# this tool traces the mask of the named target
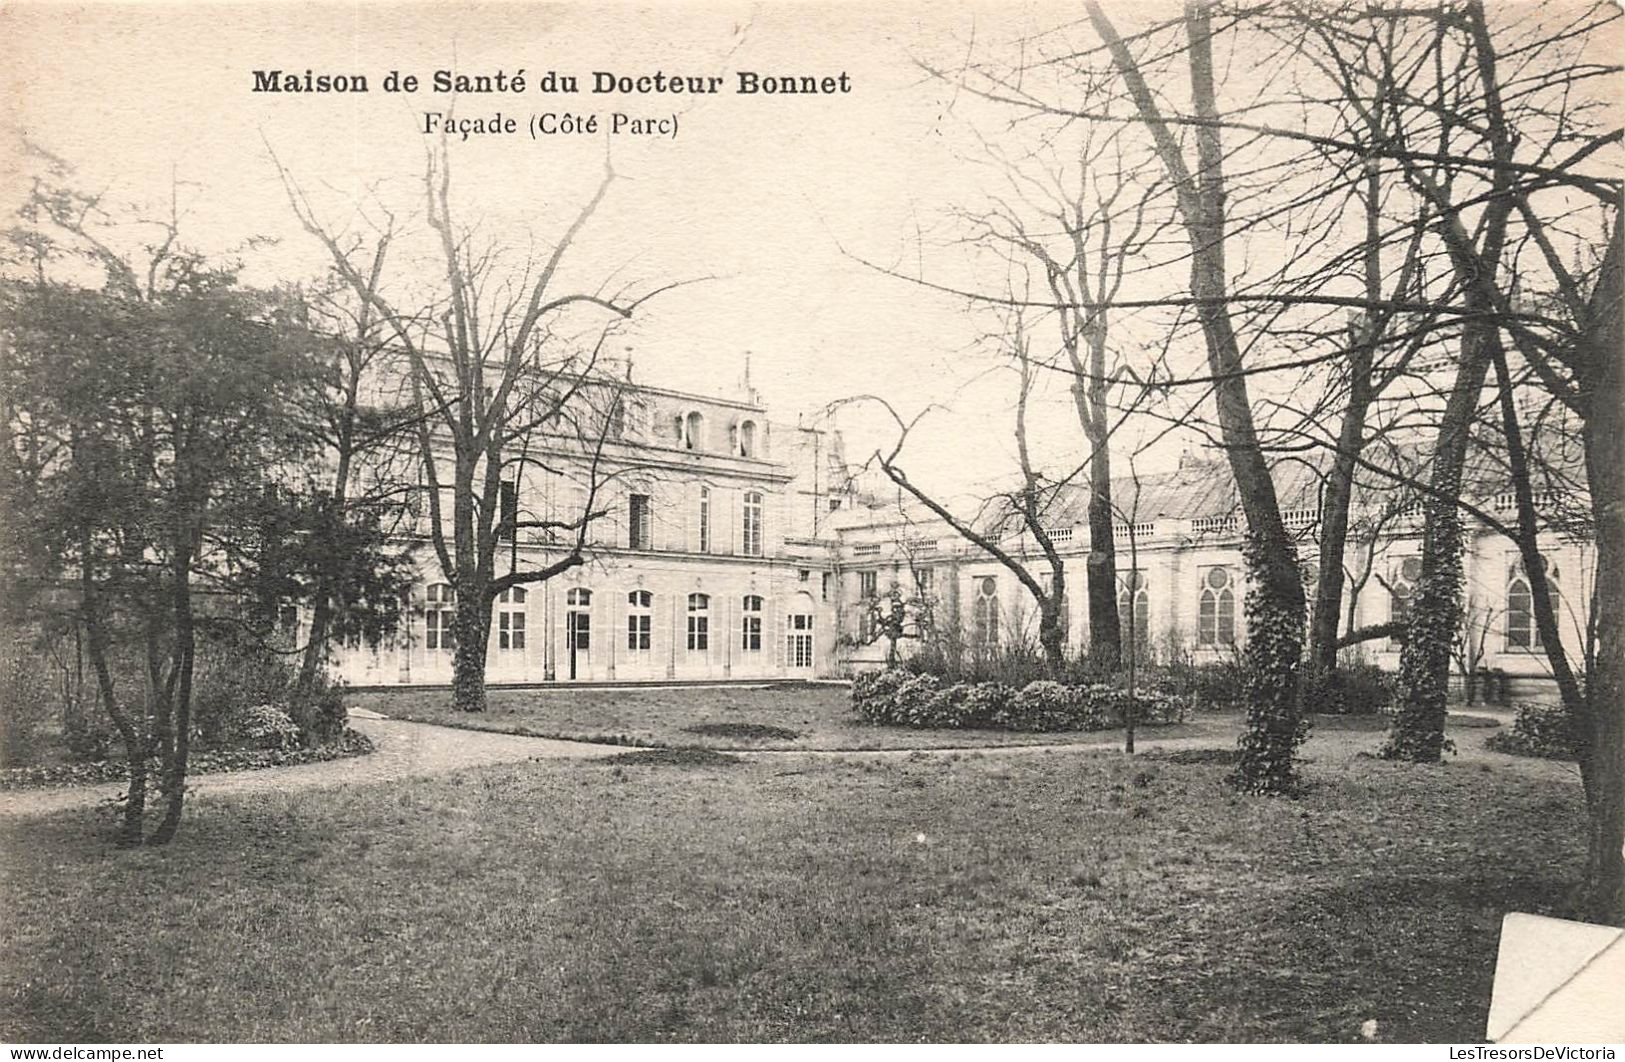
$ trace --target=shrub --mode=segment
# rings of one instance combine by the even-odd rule
[[[961,702],[967,726],[993,726],[1015,698],[1017,691],[1008,685],[996,682],[964,684],[955,688],[964,690]]]
[[[1107,683],[1080,685],[1044,680],[1030,681],[1018,689],[998,682],[959,682],[946,686],[934,676],[899,669],[859,673],[852,685],[852,703],[859,716],[874,724],[951,729],[979,727],[1038,732],[1105,729],[1122,725],[1131,699],[1122,687]],[[1189,699],[1170,689],[1149,685],[1142,687],[1136,699],[1137,723],[1159,725],[1184,721],[1190,710]]]
[[[895,669],[859,672],[854,678],[850,694],[853,707],[862,718],[875,724],[885,724],[893,721],[895,711],[894,698],[897,689],[909,676],[907,672]]]
[[[300,731],[302,741],[306,746],[327,745],[339,740],[347,726],[348,716],[342,687],[320,674],[308,689],[299,689],[296,684],[290,691],[287,710]]]
[[[1560,704],[1526,702],[1516,705],[1516,716],[1510,731],[1502,731],[1491,736],[1485,744],[1488,748],[1508,754],[1556,759],[1574,759],[1576,755],[1570,720],[1566,712]]]
[[[271,704],[259,704],[232,708],[225,716],[221,733],[222,743],[233,747],[269,750],[290,750],[301,745],[301,731],[285,709]]]
[[[1327,714],[1373,714],[1381,711],[1394,702],[1393,678],[1376,665],[1362,660],[1341,663],[1335,671],[1319,675],[1305,691],[1305,703],[1311,711]]]
[[[1047,680],[1037,680],[1024,685],[1010,701],[1004,712],[994,719],[997,724],[1010,729],[1032,731],[1051,731],[1099,728],[1095,698],[1096,687],[1069,686]]]
[[[300,689],[296,670],[284,657],[259,645],[224,642],[210,644],[200,653],[194,683],[193,720],[202,746],[227,746],[242,739],[241,729],[233,729],[242,713],[264,706],[272,706],[296,725],[300,743],[310,747],[334,743],[343,736],[348,718],[341,687],[321,675],[309,689]]]
[[[7,640],[0,650],[0,767],[29,765],[39,762],[44,731],[49,725],[55,703],[50,676],[41,664],[39,651],[23,637]]]
[[[941,685],[936,677],[929,675],[912,675],[907,677],[896,687],[891,699],[892,708],[890,721],[899,725],[918,727],[930,727],[936,725],[933,721],[937,712],[951,713],[951,706],[938,704]]]

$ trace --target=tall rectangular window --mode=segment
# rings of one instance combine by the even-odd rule
[[[518,489],[516,481],[503,480],[500,484],[500,530],[499,539],[512,542],[516,537],[516,525],[518,518]]]
[[[699,492],[698,507],[698,541],[697,548],[699,552],[706,553],[711,552],[711,493],[708,487],[701,487]]]
[[[454,630],[453,623],[455,603],[455,591],[449,584],[431,584],[427,589],[427,601],[425,613],[426,638],[424,647],[431,651],[451,651],[454,647]]]
[[[644,550],[652,549],[652,509],[650,496],[646,494],[630,494],[628,500],[628,516],[629,548]]]
[[[742,650],[748,652],[759,652],[762,647],[762,597],[755,595],[748,595],[743,599],[742,608],[741,645]]]
[[[687,647],[690,651],[705,652],[709,650],[709,595],[698,593],[688,595],[687,639]]]
[[[498,596],[498,617],[499,651],[522,652],[526,649],[526,613],[527,591],[521,586],[502,591]]]
[[[652,644],[652,593],[646,590],[635,590],[628,593],[627,636],[627,650],[632,653],[649,652]]]
[[[763,556],[763,495],[759,492],[751,491],[744,494],[742,536],[743,554],[747,556]]]

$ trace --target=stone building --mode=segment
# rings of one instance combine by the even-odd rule
[[[700,681],[838,677],[885,664],[887,643],[875,624],[877,606],[892,596],[929,603],[933,623],[955,625],[967,646],[984,649],[1036,641],[1037,610],[1033,598],[1008,569],[928,512],[891,492],[858,492],[837,430],[772,419],[746,381],[732,399],[622,383],[597,469],[587,563],[552,580],[508,591],[494,606],[486,677],[491,684]],[[1114,482],[1119,611],[1144,658],[1223,660],[1243,646],[1247,575],[1241,558],[1242,517],[1223,456],[1186,454],[1175,469]],[[1510,539],[1471,519],[1464,563],[1467,586],[1460,667],[1503,676],[1508,696],[1548,693],[1547,666],[1531,616],[1528,584]],[[1368,487],[1356,492],[1347,552],[1344,631],[1402,618],[1421,563],[1421,511],[1413,496]],[[336,653],[335,673],[353,685],[442,684],[450,682],[452,597],[420,520],[415,554],[420,569],[405,621],[391,643],[350,646]],[[543,436],[525,471],[504,493],[522,516],[583,510],[587,500],[579,441]],[[1053,499],[1047,532],[1064,560],[1068,648],[1082,649],[1086,636],[1087,498],[1080,487]],[[1566,536],[1553,527],[1541,534],[1559,600],[1564,642],[1578,654],[1585,636],[1593,551],[1584,536]],[[1312,462],[1295,458],[1275,468],[1286,525],[1296,534],[1311,595],[1318,551],[1320,471]],[[1512,497],[1487,461],[1468,476],[1475,505],[1495,519],[1512,520]],[[498,569],[541,567],[559,554],[542,535],[520,531]],[[1000,543],[1047,581],[1042,554],[1030,536],[1015,533]],[[1362,643],[1360,653],[1386,670],[1397,668],[1400,642],[1387,638]],[[1423,466],[1412,448],[1409,475]]]

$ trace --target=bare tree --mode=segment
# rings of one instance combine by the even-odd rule
[[[515,587],[547,581],[586,562],[592,524],[608,515],[601,493],[610,474],[603,455],[621,422],[619,378],[599,370],[607,327],[582,351],[553,329],[554,320],[570,308],[597,309],[613,321],[629,318],[642,303],[660,292],[560,291],[560,266],[602,204],[616,175],[607,160],[597,188],[541,259],[507,270],[501,248],[480,242],[454,215],[449,149],[443,140],[429,155],[423,182],[425,215],[442,273],[435,295],[414,306],[399,306],[380,289],[381,266],[358,258],[358,244],[324,225],[298,183],[279,165],[290,203],[304,228],[326,248],[338,275],[390,330],[408,363],[412,406],[417,410],[417,455],[425,480],[429,539],[442,571],[454,591],[453,700],[461,711],[483,711],[485,663],[493,605],[500,593]],[[518,490],[531,470],[575,480],[573,501],[521,518]],[[532,567],[516,547],[506,549],[509,570],[498,571],[504,548],[523,530],[538,536],[548,549]],[[571,450],[567,468],[552,466],[529,442],[542,435]]]

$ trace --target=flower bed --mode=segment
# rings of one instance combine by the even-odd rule
[[[253,748],[218,749],[194,751],[188,758],[188,775],[241,771],[328,761],[368,754],[375,749],[370,738],[347,728],[337,742],[311,747],[257,749]],[[10,790],[99,784],[125,781],[128,777],[127,763],[116,760],[99,760],[90,762],[18,767],[0,770],[0,790]],[[151,766],[154,772],[160,769],[156,759]]]
[[[1110,684],[1068,685],[1046,680],[1033,681],[1019,688],[993,682],[945,684],[935,676],[892,669],[860,673],[852,683],[852,706],[859,716],[871,723],[925,729],[997,729],[1047,732],[1113,729],[1123,725],[1132,699],[1127,690]],[[1153,687],[1140,689],[1134,699],[1137,725],[1161,725],[1185,721],[1189,713],[1189,703],[1175,693]]]

